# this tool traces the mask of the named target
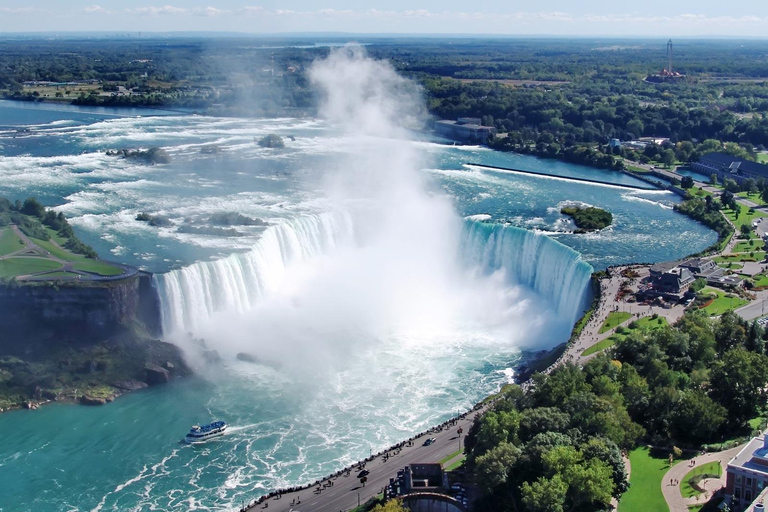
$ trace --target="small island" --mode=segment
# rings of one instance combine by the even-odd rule
[[[562,214],[570,216],[573,220],[577,227],[576,233],[583,233],[602,229],[612,224],[612,213],[595,207],[588,207],[584,208],[576,206],[568,206],[561,209]]]

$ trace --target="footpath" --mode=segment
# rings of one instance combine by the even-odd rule
[[[744,447],[743,443],[737,447],[720,452],[707,453],[694,458],[695,464],[691,467],[691,461],[687,460],[682,461],[670,468],[662,479],[661,486],[662,492],[671,512],[688,512],[688,507],[706,502],[719,490],[725,486],[726,474],[725,470],[727,463]],[[717,460],[722,469],[720,478],[712,478],[701,481],[699,485],[705,492],[695,497],[684,498],[680,489],[686,475],[695,468]]]
[[[446,467],[462,459],[462,455],[456,453],[463,449],[463,440],[476,417],[481,415],[486,411],[489,403],[475,410],[464,414],[439,426],[425,432],[311,484],[296,488],[273,492],[241,507],[241,512],[266,509],[265,512],[295,512],[306,510],[313,512],[336,512],[350,510],[383,492],[391,478],[396,478],[398,470],[410,464],[443,462]],[[357,477],[361,471],[367,471],[366,479],[364,483]],[[425,447],[424,442],[432,437],[435,441]]]

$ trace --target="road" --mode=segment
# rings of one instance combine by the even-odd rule
[[[383,488],[389,483],[390,478],[396,477],[398,470],[410,464],[426,462],[437,462],[463,448],[463,440],[476,416],[482,414],[486,409],[482,408],[476,411],[468,413],[453,426],[443,427],[443,430],[420,434],[413,442],[413,446],[403,446],[399,453],[385,458],[382,453],[366,463],[365,467],[370,473],[364,488],[356,477],[359,470],[356,466],[351,468],[349,476],[340,475],[321,481],[321,492],[316,492],[317,485],[295,492],[287,493],[278,498],[271,498],[259,504],[254,505],[246,509],[254,511],[265,509],[269,512],[334,512],[345,511],[353,508],[382,492]],[[423,446],[424,440],[433,437],[437,440],[429,446]],[[464,431],[460,437],[457,432],[459,427]]]

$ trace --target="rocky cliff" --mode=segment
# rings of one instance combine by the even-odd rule
[[[126,327],[142,323],[148,334],[159,335],[159,307],[157,295],[152,286],[151,276],[147,274],[138,274],[118,281],[70,283],[54,282],[4,286],[0,288],[0,329],[4,333],[0,338],[0,354],[24,354],[50,339],[56,339],[58,343],[85,345],[100,341],[116,334]]]
[[[90,405],[105,403],[124,392],[165,382],[172,378],[190,374],[178,347],[155,339],[160,327],[158,298],[152,284],[151,275],[140,273],[124,279],[99,282],[35,283],[0,286],[0,410],[23,406],[34,408],[36,404],[51,400],[68,400]]]

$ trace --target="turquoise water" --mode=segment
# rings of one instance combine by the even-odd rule
[[[371,196],[336,198],[327,183],[343,179],[340,162],[363,166],[354,156],[382,142],[343,133],[316,119],[238,119],[65,108],[0,102],[0,194],[17,200],[32,195],[68,214],[79,235],[102,255],[156,272],[169,310],[178,311],[179,329],[192,330],[223,355],[224,367],[201,368],[199,378],[125,396],[103,408],[60,405],[0,414],[0,510],[43,508],[50,510],[232,510],[267,489],[310,481],[451,416],[507,381],[524,348],[548,347],[566,338],[585,269],[577,254],[597,269],[620,262],[672,260],[714,243],[716,234],[671,210],[678,198],[663,191],[637,191],[464,167],[469,162],[637,185],[634,179],[616,173],[473,147],[443,146],[427,139],[416,142],[392,141],[393,147],[419,155],[418,175],[426,192],[413,202],[395,195],[385,208],[399,211],[384,222]],[[598,233],[577,236],[559,207],[571,202],[600,206],[614,213],[614,226]],[[212,213],[233,212],[264,220],[268,226],[237,227],[238,237],[179,232],[179,227],[206,227]],[[200,448],[178,444],[191,423],[223,418],[234,427],[228,436]],[[171,164],[150,166],[106,156],[102,150],[162,146],[171,154]],[[262,149],[253,141],[269,132],[286,136],[286,150]],[[173,225],[156,229],[134,219],[140,211],[167,216]],[[265,279],[249,289],[239,287],[245,271],[255,261]],[[238,351],[256,352],[261,362],[255,365],[233,359]],[[469,219],[468,231],[445,214],[446,209]],[[573,300],[558,295],[565,282],[573,283]],[[215,290],[221,303],[200,303],[211,294],[194,290]],[[514,229],[538,230],[577,252],[534,234]],[[183,336],[174,339],[187,349],[191,362],[199,362]],[[376,238],[377,232],[395,228],[398,236]],[[496,222],[491,228],[471,222]]]

